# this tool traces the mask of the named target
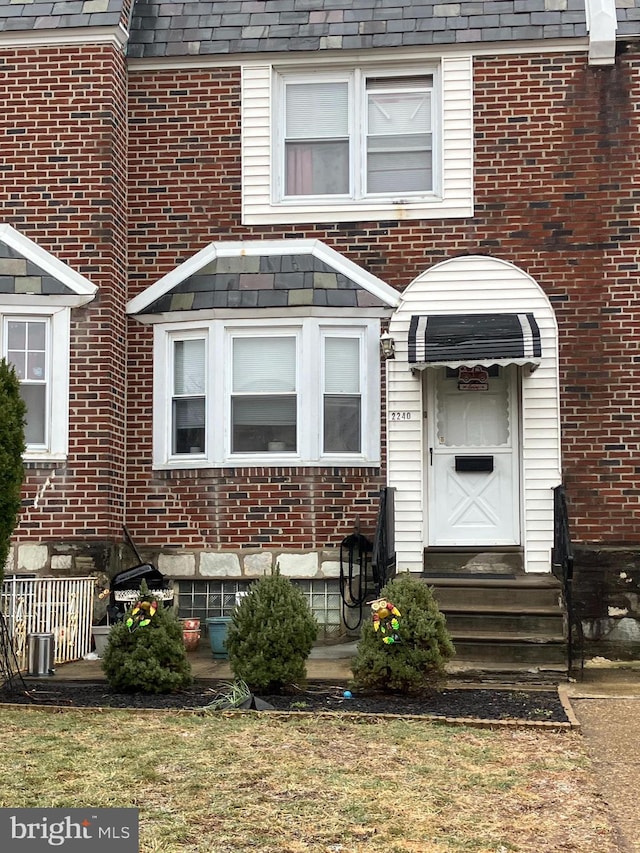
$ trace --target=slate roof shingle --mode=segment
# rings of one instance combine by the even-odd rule
[[[396,0],[211,0],[207,2],[167,2],[163,0],[5,0],[0,10],[0,33],[88,27],[115,27],[121,24],[130,34],[128,53],[131,58],[143,58],[295,51],[384,48],[580,37],[586,36],[585,0]],[[617,0],[618,37],[640,36],[640,0]]]

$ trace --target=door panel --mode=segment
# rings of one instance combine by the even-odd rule
[[[429,455],[427,462],[427,482],[429,519],[427,544],[433,546],[465,546],[516,545],[520,542],[519,519],[518,436],[516,386],[516,368],[493,368],[488,371],[489,375],[475,373],[470,382],[468,373],[443,368],[427,371],[428,392],[427,440]]]

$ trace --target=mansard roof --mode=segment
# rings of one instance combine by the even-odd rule
[[[339,49],[351,50],[571,38],[584,38],[587,34],[585,0],[461,0],[455,3],[436,0],[213,0],[209,2],[165,2],[153,0],[137,0],[134,8],[128,55],[142,58]],[[640,33],[640,0],[618,0],[618,36]]]
[[[118,32],[123,41],[129,36],[128,56],[146,59],[295,51],[386,49],[577,38],[586,38],[588,27],[586,5],[592,8],[591,16],[612,15],[608,0],[210,0],[206,2],[170,2],[159,0],[11,0],[0,5],[0,43],[17,33],[41,34],[52,30],[64,37],[65,32],[100,28]],[[622,39],[640,35],[640,0],[617,0],[617,38]]]
[[[95,27],[117,27],[121,24],[127,30],[133,0],[63,0],[52,2],[41,0],[13,0],[2,4],[0,11],[0,33],[11,33],[29,31],[56,30]]]

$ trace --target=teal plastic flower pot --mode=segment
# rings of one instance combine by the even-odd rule
[[[226,648],[226,643],[228,626],[231,621],[231,617],[210,617],[206,619],[207,631],[209,638],[211,648],[214,658],[225,659],[229,657]]]

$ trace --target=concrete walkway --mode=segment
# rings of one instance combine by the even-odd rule
[[[575,714],[580,724],[602,798],[609,806],[621,853],[640,853],[640,662],[622,665],[603,662],[585,670],[583,679],[567,686],[566,691]]]

